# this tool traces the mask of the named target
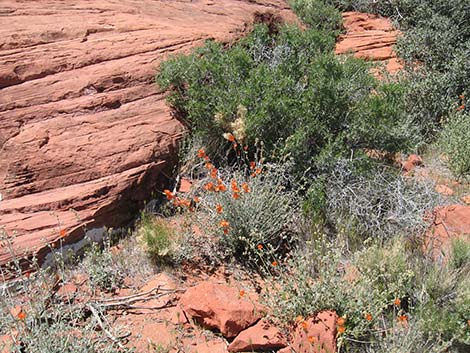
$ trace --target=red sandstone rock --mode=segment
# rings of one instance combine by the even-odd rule
[[[460,205],[453,205],[444,207],[435,210],[435,218],[433,224],[426,237],[426,247],[436,259],[446,259],[449,253],[452,240],[457,238],[468,237],[470,234],[470,206]]]
[[[423,161],[421,157],[415,154],[411,154],[406,161],[402,164],[402,168],[404,172],[409,172],[413,170],[416,166],[420,166],[423,165]]]
[[[67,283],[63,285],[62,285],[57,292],[57,296],[61,298],[63,300],[67,302],[72,301],[77,293],[78,289],[76,285],[72,283]]]
[[[211,329],[216,329],[221,332],[224,336],[230,338],[234,337],[260,319],[262,315],[262,307],[256,304],[254,300],[246,295],[241,297],[238,289],[226,285],[209,282],[203,282],[188,289],[181,297],[180,302],[183,309],[188,316],[192,318],[202,326]]]
[[[461,199],[465,204],[470,205],[470,195],[464,195],[466,196],[462,196]]]
[[[189,353],[228,353],[227,346],[225,343],[218,340],[213,340],[215,341],[210,341],[197,344],[195,346],[191,347]]]
[[[0,228],[4,228],[11,238],[16,254],[27,257],[34,253],[41,257],[47,252],[49,243],[74,242],[82,238],[86,229],[104,226],[114,227],[127,223],[155,189],[160,191],[176,157],[176,145],[182,134],[182,125],[171,116],[163,96],[154,85],[154,76],[159,63],[170,54],[187,51],[210,38],[223,41],[234,40],[244,33],[255,12],[270,11],[295,20],[285,0],[156,1],[152,0],[133,1],[129,0],[25,1],[3,0],[1,6],[0,53],[0,201]],[[0,266],[11,260],[9,250],[0,246]]]
[[[296,327],[292,337],[292,341],[291,348],[297,353],[332,353],[336,352],[336,327],[337,313],[330,311],[324,311],[317,314],[315,317],[307,319]]]
[[[399,71],[402,67],[393,49],[397,39],[399,32],[394,28],[389,19],[372,14],[356,12],[345,12],[343,15],[343,24],[347,32],[339,37],[336,47],[336,54],[343,54],[351,52],[357,57],[373,61],[383,61],[388,72],[393,73]]]
[[[261,320],[255,325],[241,332],[228,347],[228,352],[240,352],[263,351],[275,350],[286,347],[287,344],[285,339],[281,332],[275,327],[265,320]]]
[[[454,192],[451,188],[446,185],[442,184],[440,184],[436,186],[435,190],[439,193],[446,196],[451,196],[455,193]]]

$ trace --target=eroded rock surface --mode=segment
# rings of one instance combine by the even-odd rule
[[[248,296],[241,296],[237,288],[213,282],[207,281],[190,288],[182,295],[180,303],[182,308],[188,317],[190,317],[204,327],[210,329],[215,329],[222,333],[224,337],[232,338],[258,321],[262,316],[264,309],[261,305],[257,304],[256,298]]]
[[[172,167],[177,142],[182,135],[182,125],[170,115],[163,96],[153,83],[157,65],[169,54],[186,51],[210,38],[223,41],[230,41],[242,35],[252,21],[254,12],[270,11],[288,18],[295,18],[284,0],[219,0],[215,1],[127,0],[64,1],[54,0],[24,1],[3,0],[0,4],[0,158],[0,227],[4,228],[11,239],[13,248],[20,256],[38,253],[41,257],[47,250],[47,244],[63,239],[70,243],[83,237],[85,228],[121,225],[129,220],[142,201],[149,198],[152,190],[158,190]],[[0,246],[0,265],[12,260],[6,245]]]
[[[396,44],[397,38],[400,32],[395,29],[389,19],[377,15],[357,12],[345,12],[343,15],[343,23],[346,33],[339,37],[336,47],[336,54],[343,54],[351,52],[357,57],[366,59],[367,60],[383,62],[386,66],[387,71],[394,73],[401,69],[402,65],[397,57],[393,47]]]

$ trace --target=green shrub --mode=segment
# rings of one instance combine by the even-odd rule
[[[443,120],[461,104],[458,99],[460,95],[470,91],[470,21],[470,7],[467,0],[450,1],[440,0],[389,0],[385,1],[365,0],[324,0],[328,4],[333,4],[341,10],[352,10],[379,14],[392,18],[403,34],[398,39],[397,49],[398,55],[406,61],[407,67],[404,76],[408,89],[406,95],[406,111],[421,127],[422,133],[426,134],[428,139],[435,137]]]
[[[173,247],[176,239],[174,230],[168,223],[167,221],[161,218],[154,217],[146,213],[142,213],[140,223],[137,232],[138,241],[143,247],[145,252],[149,254],[151,258],[160,263],[167,261],[169,261],[172,255]]]
[[[445,125],[440,137],[438,144],[446,157],[446,163],[455,176],[462,179],[466,179],[470,177],[470,113],[465,114],[455,114],[451,117],[449,122]]]
[[[341,30],[342,19],[341,12],[333,5],[328,3],[328,1],[318,0],[290,0],[289,2],[291,7],[302,21],[312,28],[332,32]]]
[[[456,269],[464,268],[466,266],[470,266],[470,242],[463,239],[454,239],[452,242],[451,266]]]
[[[310,165],[313,170],[332,158],[349,155],[351,151],[365,148],[384,149],[393,151],[410,148],[419,140],[419,135],[412,121],[403,114],[403,88],[398,83],[379,83],[369,72],[370,65],[361,60],[350,57],[336,58],[333,53],[334,35],[312,30],[302,30],[296,27],[283,26],[277,35],[270,35],[267,26],[258,26],[247,38],[227,49],[211,41],[191,55],[177,57],[162,64],[157,80],[163,89],[170,89],[169,103],[187,119],[194,135],[201,137],[212,156],[217,154],[223,144],[222,133],[233,132],[239,143],[251,145],[258,139],[264,142],[267,155],[292,155],[298,172],[302,172]]]

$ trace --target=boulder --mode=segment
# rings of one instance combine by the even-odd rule
[[[280,331],[265,320],[260,320],[257,324],[241,332],[231,343],[228,348],[228,352],[240,352],[263,351],[270,351],[283,348],[287,346],[286,340]]]
[[[207,281],[190,288],[181,296],[180,303],[185,313],[203,327],[220,331],[224,337],[231,338],[235,337],[242,331],[254,324],[261,318],[264,310],[263,307],[256,303],[256,299],[247,295],[241,296],[238,289],[224,284],[215,283]]]
[[[425,249],[432,254],[435,259],[446,261],[450,252],[452,240],[459,238],[470,240],[470,205],[450,205],[438,208],[434,212],[434,220],[432,225],[426,235],[425,240]]]
[[[336,336],[337,332],[336,327],[337,314],[333,311],[324,311],[319,313],[314,317],[309,318],[299,322],[292,335],[292,341],[291,348],[297,353],[332,353],[336,352]]]
[[[411,172],[415,167],[424,165],[423,164],[423,161],[421,157],[415,154],[410,154],[412,155],[409,155],[406,161],[402,163],[402,168],[405,173]]]
[[[183,133],[183,126],[171,113],[165,102],[165,96],[153,83],[158,64],[171,54],[186,52],[210,38],[226,42],[238,39],[249,28],[255,14],[269,11],[295,22],[295,17],[284,0],[157,1],[153,0],[79,0],[72,2],[39,0],[27,1],[4,0],[1,5],[0,54],[0,228],[6,232],[12,244],[0,246],[0,266],[12,261],[10,248],[27,263],[33,254],[42,259],[52,245],[73,243],[83,238],[86,230],[103,227],[115,227],[127,224],[146,200],[159,193],[165,187],[177,157],[177,145]]]
[[[355,57],[363,58],[372,61],[383,62],[388,72],[394,73],[402,69],[402,65],[397,57],[393,47],[396,44],[397,36],[401,33],[395,29],[389,19],[377,15],[357,12],[345,12],[343,15],[343,25],[346,33],[339,36],[336,47],[336,53],[339,54],[353,53]]]

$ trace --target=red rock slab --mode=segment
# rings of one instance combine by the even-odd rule
[[[336,352],[336,336],[337,332],[336,325],[336,321],[338,317],[336,313],[332,311],[324,311],[319,313],[314,317],[309,318],[299,323],[292,335],[292,343],[290,347],[294,350],[295,353],[332,353]]]
[[[394,28],[390,20],[377,15],[357,12],[345,12],[343,15],[343,23],[346,33],[339,36],[336,46],[336,54],[345,54],[351,52],[357,57],[372,61],[384,62],[387,70],[391,73],[395,73],[401,69],[402,65],[397,57],[393,47],[396,44],[397,36],[401,33]]]
[[[202,326],[209,329],[215,329],[221,332],[224,337],[231,338],[236,336],[243,330],[249,327],[258,321],[262,316],[263,312],[263,308],[254,301],[253,298],[246,296],[241,297],[238,289],[222,284],[206,281],[187,289],[185,293],[181,296],[180,303],[182,308],[186,314]]]
[[[426,236],[426,242],[425,246],[428,251],[430,251],[434,258],[446,261],[450,252],[452,240],[460,238],[470,240],[470,205],[451,205],[436,209],[434,212],[434,221]]]
[[[270,11],[287,19],[296,20],[285,0],[196,0],[80,0],[76,1],[46,0],[31,1],[3,0],[0,5],[0,218],[0,228],[5,230],[13,244],[0,246],[0,266],[12,260],[10,245],[20,256],[31,257],[34,253],[40,257],[47,252],[47,245],[63,239],[67,244],[83,238],[84,230],[103,226],[116,227],[127,223],[152,194],[162,190],[171,173],[177,154],[177,144],[183,133],[183,127],[171,114],[163,95],[153,82],[159,63],[170,55],[188,52],[209,38],[226,42],[238,39],[247,31],[256,12]]]
[[[268,322],[264,320],[260,320],[257,324],[241,332],[228,347],[228,352],[240,352],[263,351],[270,351],[280,349],[286,347],[287,343],[285,338],[279,330]]]

